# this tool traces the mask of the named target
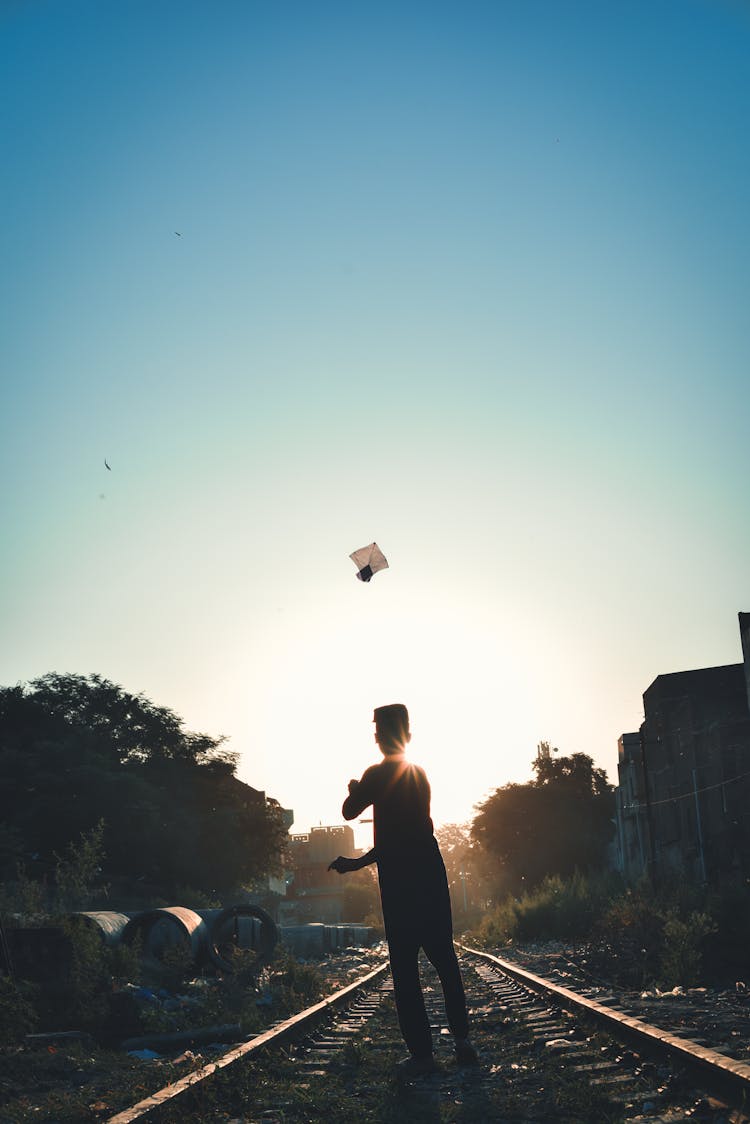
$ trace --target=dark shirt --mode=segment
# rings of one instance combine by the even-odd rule
[[[385,757],[382,761],[366,770],[353,793],[343,802],[342,815],[347,820],[352,820],[372,803],[374,814],[374,846],[379,861],[390,856],[404,855],[429,845],[433,839],[433,825],[430,815],[430,787],[424,769],[409,762],[400,754]]]

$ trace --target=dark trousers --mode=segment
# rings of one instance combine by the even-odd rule
[[[444,996],[447,1021],[451,1032],[458,1038],[468,1037],[468,1022],[465,995],[459,966],[453,944],[451,908],[445,868],[438,847],[436,843],[416,854],[377,860],[385,927],[388,944],[396,1007],[401,1031],[410,1053],[421,1059],[432,1054],[432,1036],[425,1008],[419,972],[419,953],[422,948],[439,975]]]

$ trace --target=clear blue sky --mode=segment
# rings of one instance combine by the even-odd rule
[[[745,4],[704,0],[625,2],[300,3],[6,0],[0,13],[0,116],[3,141],[0,246],[1,420],[0,684],[23,682],[48,671],[97,672],[180,713],[190,729],[228,736],[241,757],[240,775],[296,811],[296,829],[338,820],[347,780],[372,761],[371,708],[400,699],[413,711],[413,757],[429,769],[436,820],[469,819],[474,802],[509,780],[526,780],[538,740],[589,753],[615,778],[617,735],[640,724],[643,692],[656,674],[740,660],[736,612],[750,609],[747,491],[750,478],[750,208],[750,12]],[[347,554],[375,538],[391,567],[363,586]]]

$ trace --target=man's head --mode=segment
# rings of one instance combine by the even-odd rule
[[[386,755],[400,754],[404,752],[407,744],[411,739],[408,710],[404,704],[398,703],[375,708],[373,720],[375,724],[375,738],[382,752]]]

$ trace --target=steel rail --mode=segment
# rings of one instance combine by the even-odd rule
[[[667,1053],[688,1067],[699,1072],[708,1087],[724,1095],[728,1093],[750,1102],[750,1065],[703,1046],[686,1037],[681,1037],[649,1024],[550,981],[495,955],[459,944],[462,951],[497,967],[504,973],[536,992],[554,997],[562,1006],[589,1016],[617,1038],[626,1038],[635,1043],[644,1051]]]
[[[195,1070],[108,1119],[107,1124],[129,1124],[141,1120],[226,1067],[269,1045],[276,1046],[303,1033],[332,1012],[347,1005],[355,995],[388,971],[390,963],[386,960],[383,964],[352,983],[331,994],[313,1006],[293,1016],[225,1053],[215,1061]]]

